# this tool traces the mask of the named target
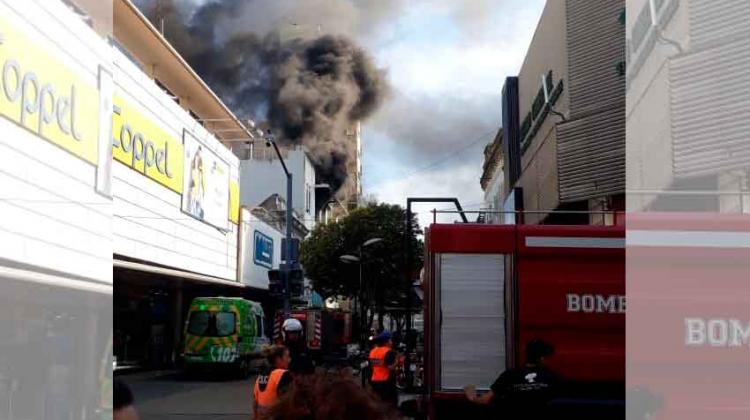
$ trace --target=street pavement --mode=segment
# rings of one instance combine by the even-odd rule
[[[247,379],[238,379],[220,375],[204,374],[198,377],[186,377],[182,372],[174,370],[164,370],[122,374],[115,376],[120,380],[130,386],[134,396],[136,408],[142,420],[247,420],[252,418],[252,388],[255,380],[254,376]],[[415,395],[399,394],[399,402],[417,397]]]
[[[116,376],[131,387],[135,400],[135,406],[143,420],[247,420],[252,417],[252,388],[255,378],[239,379],[218,376],[214,377],[207,375],[196,378],[189,378],[178,371],[150,371]]]

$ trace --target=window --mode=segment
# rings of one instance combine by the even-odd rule
[[[259,315],[255,315],[256,329],[256,336],[259,337],[263,337],[263,324],[262,317]]]
[[[312,189],[310,185],[306,183],[306,198],[305,196],[306,204],[306,213],[310,215],[311,207],[311,189]]]
[[[190,313],[188,325],[188,334],[207,337],[220,337],[232,335],[235,331],[236,318],[234,313],[230,312],[220,312],[199,311]]]

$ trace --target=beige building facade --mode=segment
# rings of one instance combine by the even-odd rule
[[[514,188],[522,189],[523,209],[528,211],[525,222],[530,223],[552,223],[611,224],[616,222],[610,213],[624,209],[625,164],[625,136],[624,113],[625,99],[624,56],[624,0],[606,0],[594,2],[567,0],[547,2],[517,78],[517,98],[508,97],[514,90],[505,90],[504,107],[516,101],[517,115],[509,116],[504,112],[505,141],[511,148],[504,147],[505,161],[518,167],[517,179],[506,179],[505,196]]]
[[[653,10],[648,0],[632,0],[628,2],[627,19],[628,66],[627,115],[627,179],[629,211],[705,211],[727,213],[746,213],[750,211],[750,144],[747,140],[747,133],[750,128],[750,96],[747,92],[748,72],[741,70],[750,55],[750,32],[745,21],[750,14],[750,2],[729,2],[721,5],[705,0],[663,0],[654,2]]]

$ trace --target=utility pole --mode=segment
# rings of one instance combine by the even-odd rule
[[[297,266],[293,254],[292,231],[293,227],[293,208],[292,187],[293,175],[288,169],[278,147],[270,130],[268,130],[265,138],[267,147],[273,146],[282,166],[286,176],[286,257],[285,264],[281,267],[281,271],[283,284],[283,301],[284,319],[288,318],[291,312],[290,279],[290,273]]]
[[[384,240],[378,237],[369,239],[360,245],[357,249],[357,256],[349,254],[340,256],[340,260],[345,263],[354,263],[358,264],[359,272],[359,289],[357,298],[358,304],[357,310],[360,326],[360,335],[359,340],[360,344],[364,349],[364,340],[365,334],[364,329],[366,316],[367,316],[363,309],[364,293],[363,289],[364,285],[363,277],[364,251],[366,248],[383,241]]]

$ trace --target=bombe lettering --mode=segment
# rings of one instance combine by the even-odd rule
[[[697,318],[685,318],[685,345],[689,347],[727,347],[731,348],[742,347],[750,347],[750,321],[744,322],[738,319],[729,319],[715,318],[711,319]]]
[[[576,313],[597,313],[624,314],[626,310],[626,298],[622,295],[579,294],[571,294],[566,294],[566,302],[567,312]]]

